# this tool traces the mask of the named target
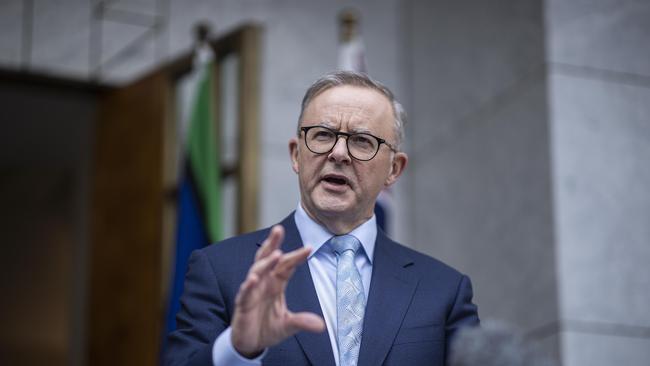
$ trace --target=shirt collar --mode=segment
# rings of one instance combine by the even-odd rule
[[[304,210],[301,203],[299,203],[294,216],[295,223],[305,246],[312,248],[310,259],[334,234],[313,220]],[[374,214],[371,218],[348,233],[359,240],[363,248],[369,262],[372,263],[377,232],[376,218]]]

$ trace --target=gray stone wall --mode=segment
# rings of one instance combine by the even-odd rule
[[[409,2],[411,51],[409,72],[413,142],[411,171],[412,244],[418,249],[441,259],[470,275],[475,289],[475,299],[483,319],[497,319],[514,325],[544,344],[550,354],[558,354],[558,342],[555,334],[546,330],[554,327],[558,318],[555,251],[554,247],[547,100],[548,91],[544,65],[544,27],[541,1],[514,1],[492,2],[460,1]]]
[[[650,38],[650,3],[646,1],[613,1],[571,2],[552,0],[546,2],[550,121],[553,170],[554,213],[561,323],[562,354],[565,365],[647,365],[650,359],[650,316],[647,309],[650,298],[650,109],[650,49],[647,45]]]
[[[641,1],[599,1],[589,2],[552,0],[548,1],[504,1],[494,2],[458,1],[408,2],[406,8],[409,67],[405,68],[412,124],[411,168],[409,177],[412,241],[414,247],[442,259],[468,273],[473,279],[482,318],[506,320],[542,343],[546,350],[566,365],[646,365],[650,356],[650,330],[647,309],[650,285],[650,195],[647,188],[650,181],[650,95],[650,48],[644,46],[650,36],[650,3]]]

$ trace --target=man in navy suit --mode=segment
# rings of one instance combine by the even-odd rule
[[[468,278],[445,264],[396,243],[377,228],[373,210],[379,191],[395,183],[407,165],[408,157],[400,148],[403,136],[404,111],[388,88],[363,74],[339,71],[324,75],[310,87],[304,97],[296,136],[288,142],[292,166],[299,178],[300,200],[296,210],[274,227],[232,238],[192,253],[175,331],[169,334],[165,365],[320,365],[325,366],[426,365],[441,366],[445,364],[450,341],[460,327],[478,325],[477,307],[472,303],[472,289]]]

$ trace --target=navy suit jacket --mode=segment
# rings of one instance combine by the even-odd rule
[[[365,314],[358,366],[405,366],[424,365],[441,366],[445,364],[451,338],[460,327],[478,325],[477,307],[471,302],[472,294],[471,283],[467,277],[441,262],[400,245],[378,230],[373,264],[372,279]],[[266,229],[232,238],[194,252],[191,257],[181,300],[181,309],[177,315],[177,329],[168,336],[164,365],[211,365],[211,349],[216,337],[228,327],[233,315],[235,297],[254,259],[255,253],[270,231]],[[320,333],[301,332],[270,348],[263,360],[263,365],[291,366],[334,366],[335,361],[327,331]],[[323,316],[309,269],[306,263],[297,268],[286,289],[286,301],[290,311],[309,311]],[[292,214],[282,221],[286,234],[281,249],[286,252],[299,248],[303,245]]]

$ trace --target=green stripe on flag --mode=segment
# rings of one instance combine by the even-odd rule
[[[220,165],[217,155],[218,147],[216,139],[214,111],[213,62],[202,65],[204,69],[201,78],[198,82],[198,89],[191,114],[188,139],[189,158],[194,180],[199,196],[199,200],[203,209],[204,221],[208,238],[211,243],[218,241],[222,238],[221,224],[222,220],[220,209],[221,204],[220,187]]]

